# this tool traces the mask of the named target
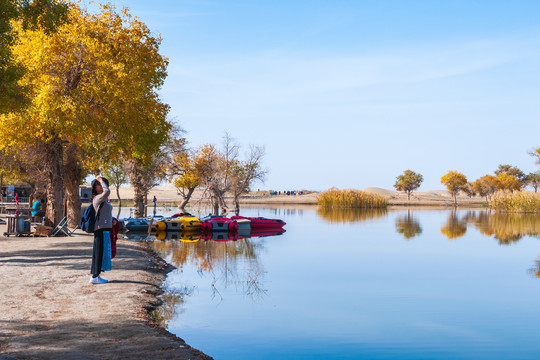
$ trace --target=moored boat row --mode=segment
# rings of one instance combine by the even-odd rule
[[[137,219],[129,218],[122,221],[123,227],[131,233],[142,232],[148,232],[158,240],[165,240],[169,239],[180,240],[186,242],[192,242],[200,240],[198,239],[220,241],[234,241],[240,238],[261,237],[280,235],[286,231],[282,228],[286,223],[279,219],[269,219],[261,217],[252,217],[234,216],[230,218],[210,215],[200,219],[188,213],[180,213],[174,215],[169,218],[158,217]]]
[[[254,229],[281,229],[286,223],[279,219],[270,219],[259,217],[252,217],[234,216],[230,218],[219,216],[214,216],[210,215],[200,219],[191,215],[186,213],[176,214],[169,219],[164,219],[156,222],[151,229],[154,231],[185,231],[201,229],[206,232],[215,231],[233,232],[241,230]]]

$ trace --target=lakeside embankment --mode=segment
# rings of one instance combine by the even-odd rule
[[[118,255],[113,261],[113,270],[103,275],[111,281],[104,285],[93,285],[88,282],[93,236],[83,233],[77,233],[72,237],[40,238],[28,237],[0,237],[0,309],[0,359],[211,359],[155,324],[149,313],[160,303],[157,297],[162,291],[160,287],[170,267],[144,244],[118,239]],[[5,230],[5,224],[0,229],[2,234]]]
[[[444,190],[413,192],[410,201],[405,193],[374,187],[370,187],[362,190],[368,192],[373,193],[387,197],[389,206],[454,206],[454,200],[448,191]],[[261,191],[258,192],[251,192],[244,196],[240,200],[240,204],[257,205],[317,205],[317,192],[309,192],[302,195],[268,195]],[[155,195],[157,199],[158,206],[168,205],[169,206],[175,206],[180,202],[180,198],[174,186],[163,185],[150,190],[148,198],[148,206],[152,206],[152,200]],[[486,199],[477,197],[470,198],[464,195],[457,195],[458,206],[467,207],[487,207]],[[120,197],[124,200],[129,199],[133,199],[133,188],[126,186],[120,188]],[[191,206],[201,202],[201,198],[202,192],[196,191],[190,203]],[[116,192],[114,188],[111,193],[111,200],[117,200]],[[127,202],[123,201],[124,206],[132,206],[132,202]]]

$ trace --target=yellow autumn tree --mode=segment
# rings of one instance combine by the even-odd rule
[[[462,174],[456,171],[450,171],[441,178],[441,182],[447,189],[450,193],[453,198],[454,196],[455,205],[457,205],[457,196],[459,192],[463,190],[467,184],[467,178]]]
[[[0,147],[6,148],[31,141],[41,144],[45,158],[43,166],[47,175],[47,219],[56,223],[62,215],[62,187],[65,186],[68,200],[68,215],[75,221],[80,220],[80,203],[78,197],[78,187],[87,172],[122,156],[142,164],[150,160],[167,138],[171,125],[166,119],[169,107],[160,100],[157,92],[162,85],[166,75],[167,59],[159,54],[160,37],[153,37],[146,25],[136,18],[131,16],[126,8],[119,12],[111,5],[101,5],[100,11],[94,15],[73,4],[69,4],[68,21],[51,34],[38,30],[24,30],[21,23],[17,24],[20,36],[12,51],[17,58],[28,70],[20,82],[22,86],[31,87],[31,104],[24,112],[6,114],[0,117]]]
[[[206,178],[211,177],[214,171],[215,165],[220,155],[214,145],[210,144],[206,144],[196,149],[180,153],[173,160],[173,166],[170,166],[169,173],[178,193],[182,197],[182,201],[178,207],[181,211],[185,211],[185,208],[190,200],[195,190],[203,184]]]
[[[501,172],[495,177],[497,189],[499,190],[515,192],[521,189],[523,185],[522,181],[514,175],[506,172]]]

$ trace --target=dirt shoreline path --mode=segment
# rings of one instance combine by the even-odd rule
[[[71,237],[44,238],[22,237],[0,237],[0,359],[206,359],[210,358],[156,325],[147,311],[159,304],[157,297],[168,266],[163,260],[156,256],[143,244],[119,240],[117,257],[113,261],[113,270],[102,275],[111,282],[103,285],[88,284],[93,237],[82,233]]]

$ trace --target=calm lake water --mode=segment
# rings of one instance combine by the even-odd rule
[[[495,215],[483,210],[433,210],[401,209],[385,211],[320,210],[315,207],[294,208],[246,208],[241,215],[280,218],[287,222],[285,233],[279,236],[224,242],[205,241],[185,242],[175,240],[151,242],[154,248],[170,263],[179,268],[170,273],[166,282],[165,304],[155,313],[165,327],[194,347],[218,359],[540,359],[540,279],[535,276],[539,270],[540,240],[540,217],[535,215]]]

